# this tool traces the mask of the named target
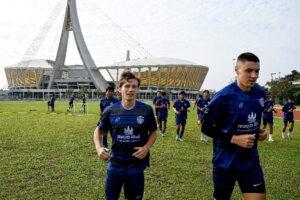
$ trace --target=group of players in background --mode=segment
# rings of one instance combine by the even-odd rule
[[[188,114],[187,114],[190,110],[191,105],[188,99],[185,98],[186,94],[184,91],[180,91],[178,99],[174,101],[173,108],[175,114],[176,128],[176,137],[175,137],[177,141],[183,141],[183,137],[185,129]],[[153,104],[155,108],[155,112],[157,120],[160,135],[164,137],[166,134],[168,115],[169,110],[171,105],[166,93],[167,92],[157,91],[157,93],[153,100]],[[291,139],[294,125],[294,117],[293,112],[296,108],[295,106],[293,97],[288,97],[287,101],[282,108],[283,116],[283,126],[281,134],[283,140],[286,138]],[[274,141],[273,137],[274,127],[273,113],[278,112],[274,109],[275,101],[274,96],[270,96],[265,102],[262,120],[263,124],[263,129],[269,128],[268,141],[272,142]],[[198,97],[195,101],[193,109],[197,108],[196,109],[197,115],[197,124],[201,127],[205,110],[211,99],[210,97],[210,93],[208,90],[204,90]],[[114,95],[114,87],[110,86],[106,90],[105,96],[100,100],[100,113],[103,113],[106,108],[111,105],[121,100],[120,94],[117,98]],[[48,111],[55,112],[55,98],[53,94],[50,99],[47,103],[48,107]],[[67,110],[69,112],[74,112],[74,108],[75,94],[71,94],[69,101],[69,106]],[[81,98],[82,102],[82,107],[81,112],[85,113],[87,112],[86,105],[87,97],[84,93]],[[201,132],[201,142],[207,142],[207,136]],[[107,137],[105,137],[103,141],[103,145],[107,147]]]
[[[187,117],[190,107],[190,103],[185,97],[186,95],[184,91],[179,92],[179,99],[175,100],[173,105],[173,109],[175,113],[176,129],[176,141],[183,141],[183,137],[186,124]],[[158,91],[156,96],[154,97],[153,102],[155,108],[160,134],[163,138],[166,134],[166,130],[168,115],[168,111],[170,107],[170,103],[165,92]],[[284,140],[286,138],[291,139],[294,125],[294,117],[293,112],[296,108],[295,106],[293,97],[288,97],[287,101],[282,108],[283,116],[283,126],[281,135]],[[278,112],[274,109],[275,101],[273,96],[269,96],[269,98],[265,101],[262,120],[263,124],[263,129],[269,128],[268,141],[273,143],[274,120],[273,113]],[[206,108],[210,101],[210,93],[208,90],[204,90],[198,97],[196,100],[193,108],[196,108],[197,116],[197,125],[201,126]],[[201,142],[207,142],[207,136],[201,132]]]

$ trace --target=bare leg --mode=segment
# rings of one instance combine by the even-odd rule
[[[291,135],[293,130],[294,124],[294,122],[290,122],[289,127],[289,129],[287,135],[289,139],[291,139]]]
[[[243,193],[243,196],[244,200],[265,200],[266,198],[266,194],[264,193]]]
[[[269,132],[272,136],[273,132],[273,124],[269,123],[269,126],[270,132]]]
[[[166,129],[167,120],[163,120],[163,125],[162,132],[165,133]]]
[[[285,139],[285,131],[287,126],[287,122],[284,122],[284,126],[282,130],[282,138]]]
[[[177,125],[176,128],[176,140],[179,140],[180,130],[180,125]]]

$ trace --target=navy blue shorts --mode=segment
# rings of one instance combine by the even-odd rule
[[[159,113],[158,114],[157,116],[158,120],[165,120],[166,121],[168,117],[168,115]]]
[[[187,117],[179,116],[174,117],[176,118],[176,125],[180,125],[185,126]]]
[[[125,199],[132,200],[142,200],[144,191],[144,172],[142,171],[134,173],[128,174],[120,173],[116,172],[113,170],[107,170],[106,182],[105,189],[106,200],[115,200],[119,199],[120,193],[123,186],[124,186],[124,193]]]
[[[158,115],[158,110],[160,109],[155,108],[155,112],[156,118]]]
[[[273,118],[269,118],[263,117],[263,125],[266,126],[268,124],[273,124]]]
[[[257,167],[257,168],[246,170],[248,171],[243,171],[232,169],[229,170],[227,169],[214,168],[213,172],[214,190],[214,198],[217,200],[229,200],[230,198],[236,182],[237,181],[241,190],[242,193],[266,193],[264,177],[261,167]]]
[[[202,114],[201,113],[197,113],[197,117],[199,121],[202,119]]]
[[[283,121],[284,119],[284,124],[291,123],[295,122],[294,121],[294,119],[292,118],[284,118]]]

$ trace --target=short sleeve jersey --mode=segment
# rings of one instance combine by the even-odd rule
[[[297,108],[295,107],[294,103],[290,103],[288,102],[286,103],[285,103],[282,109],[282,110],[284,113],[284,119],[294,119],[294,117],[293,110]]]
[[[54,105],[55,101],[55,97],[51,97],[50,102],[51,105]]]
[[[152,132],[157,130],[157,126],[152,107],[148,105],[138,101],[136,101],[135,107],[129,110],[125,109],[120,102],[118,102],[107,108],[104,112],[98,124],[101,131],[107,132],[109,131],[112,138],[111,156],[120,159],[118,160],[130,161],[139,160],[131,155],[136,151],[133,147],[141,147],[147,143],[149,136]],[[146,167],[149,165],[149,155],[143,160]]]
[[[155,96],[153,99],[153,103],[156,104],[159,99],[163,99],[162,98],[161,96],[157,97],[159,96]]]
[[[266,118],[273,118],[274,103],[275,102],[271,100],[267,100],[264,105],[263,113],[263,117]]]
[[[174,102],[173,106],[176,110],[177,111],[179,112],[179,115],[176,115],[176,117],[181,117],[185,118],[187,117],[187,113],[188,109],[190,106],[190,102],[186,99],[185,99],[182,101],[178,99]]]
[[[100,108],[102,114],[106,108],[110,106],[119,101],[116,97],[108,98],[105,97],[101,99],[100,102]]]
[[[82,103],[86,103],[86,96],[83,96],[82,99]]]
[[[71,104],[73,104],[74,100],[74,96],[71,96],[69,102]]]
[[[170,105],[170,101],[168,99],[160,98],[162,99],[159,99],[156,101],[156,105],[159,106],[164,106],[162,107],[157,109],[158,112],[160,116],[166,117],[168,114],[168,106]]]
[[[197,105],[197,112],[198,114],[203,115],[205,111],[206,110],[202,111],[198,108],[198,107],[202,108],[206,108],[209,103],[211,99],[210,98],[206,99],[203,98],[199,100],[196,105]]]

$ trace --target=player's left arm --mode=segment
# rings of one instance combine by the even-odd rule
[[[266,133],[265,129],[260,129],[258,140],[260,141],[264,141],[267,137],[267,131]]]
[[[180,113],[181,112],[177,111],[178,105],[177,107],[177,102],[175,101],[173,105],[173,109],[176,115],[179,115]]]
[[[190,107],[191,107],[189,100],[188,102],[187,109],[188,113],[190,111]]]
[[[145,158],[150,150],[151,146],[152,147],[156,140],[157,136],[157,132],[156,130],[152,132],[151,132],[147,142],[144,146],[140,147],[135,147],[134,149],[138,150],[132,155],[135,157],[139,159],[141,159]]]
[[[137,157],[135,158],[141,159],[145,158],[149,152],[151,147],[152,147],[156,140],[157,136],[157,126],[154,114],[152,109],[150,110],[149,111],[149,123],[147,123],[148,127],[147,128],[150,133],[150,134],[147,141],[145,145],[141,147],[137,147],[133,148],[137,150],[132,156]]]
[[[194,107],[198,107],[197,104],[198,99],[196,99],[194,104],[193,106],[193,110],[196,108]]]
[[[267,138],[267,134],[265,130],[266,129],[261,129],[260,127],[258,135],[258,139],[259,141],[263,141]],[[264,101],[266,101],[266,94],[263,95]],[[262,111],[263,113],[263,111],[266,107],[266,105],[265,103]],[[260,121],[261,121],[262,116],[261,114]],[[272,106],[271,108],[274,110]]]

